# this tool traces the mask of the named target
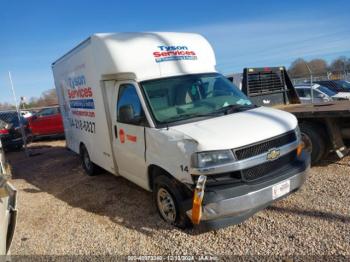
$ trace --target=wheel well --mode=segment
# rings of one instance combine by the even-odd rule
[[[148,168],[148,181],[149,187],[152,191],[153,189],[153,183],[156,177],[160,175],[164,175],[170,178],[170,179],[174,179],[174,177],[170,175],[167,171],[160,167],[156,165],[150,165]]]
[[[319,129],[322,136],[325,140],[327,148],[328,147],[330,147],[330,144],[331,142],[328,135],[328,132],[326,124],[322,121],[312,121],[308,120],[304,119],[306,120],[302,120],[298,123],[301,125],[307,125],[312,126],[318,128],[318,131]]]
[[[309,133],[309,140],[310,138],[312,142],[311,153],[311,165],[315,165],[317,163],[326,156],[327,156],[331,148],[332,149],[330,136],[328,134],[328,130],[326,124],[327,123],[323,123],[320,121],[305,121],[301,123],[300,122],[300,127],[302,132],[303,132],[303,128],[305,133]],[[310,141],[305,140],[305,142],[307,145]]]
[[[86,148],[85,144],[82,142],[80,142],[79,147],[79,154],[83,153],[82,152],[82,147],[85,147]]]
[[[166,176],[174,182],[174,184],[183,195],[183,196],[192,197],[192,190],[187,186],[183,183],[178,180],[168,172],[164,169],[156,165],[150,165],[148,168],[148,177],[149,187],[153,192],[153,183],[156,177],[161,175]]]

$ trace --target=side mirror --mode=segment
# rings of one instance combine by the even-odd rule
[[[31,120],[35,121],[38,117],[37,115],[33,115],[31,118]]]
[[[144,122],[144,116],[142,115],[138,116],[140,115],[135,116],[135,114],[133,106],[130,104],[126,104],[128,105],[124,105],[119,108],[118,117],[118,121],[122,122],[120,123],[134,124],[139,125]]]
[[[119,109],[119,115],[118,117],[120,122],[125,123],[132,123],[134,120],[134,110],[132,105],[130,104],[126,104],[128,105],[121,106]]]

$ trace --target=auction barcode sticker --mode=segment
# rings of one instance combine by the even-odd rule
[[[275,199],[280,197],[290,192],[290,180],[286,180],[281,183],[277,184],[272,187],[272,198]]]

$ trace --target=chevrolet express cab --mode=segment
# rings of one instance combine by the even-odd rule
[[[61,109],[68,148],[81,155],[83,167],[88,175],[94,175],[102,168],[117,176],[122,176],[149,191],[153,192],[155,206],[164,220],[179,227],[197,225],[209,229],[239,223],[273,202],[284,197],[300,188],[304,182],[310,164],[309,155],[304,151],[296,118],[289,113],[274,109],[256,106],[239,90],[215,69],[216,61],[212,47],[205,38],[198,34],[182,33],[114,33],[93,35],[52,64],[52,68]]]

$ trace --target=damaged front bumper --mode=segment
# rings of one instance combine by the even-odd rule
[[[224,186],[222,187],[206,188],[202,208],[201,221],[198,226],[204,227],[208,229],[213,229],[226,226],[232,224],[237,224],[248,218],[258,211],[268,206],[273,202],[282,198],[297,190],[302,186],[306,179],[307,173],[310,167],[310,155],[304,152],[301,157],[294,166],[293,169],[291,169],[270,180],[257,184],[246,184],[230,187]],[[280,189],[278,187],[286,185],[287,189],[282,190],[281,192],[273,192]],[[189,218],[192,218],[192,209],[186,211]]]

